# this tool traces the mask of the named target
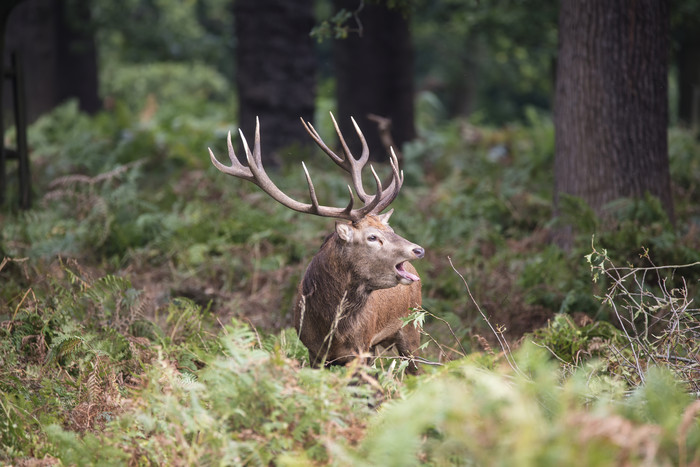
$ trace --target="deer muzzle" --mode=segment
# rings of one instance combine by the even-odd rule
[[[400,283],[406,285],[408,285],[412,283],[420,280],[419,276],[410,271],[407,270],[405,266],[408,262],[408,260],[399,263],[395,265],[395,269]],[[424,257],[425,251],[422,247],[416,246],[410,252],[416,257],[413,259],[419,259]]]

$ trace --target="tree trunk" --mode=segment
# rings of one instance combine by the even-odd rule
[[[19,52],[25,72],[27,95],[27,116],[29,123],[67,98],[77,98],[81,109],[91,113],[98,111],[101,105],[98,95],[97,61],[95,45],[90,25],[89,3],[63,0],[26,0],[17,6],[11,13],[7,23],[5,51],[5,63],[9,63],[9,52],[15,49]],[[3,102],[12,102],[7,99]]]
[[[239,98],[239,125],[252,143],[256,115],[260,119],[263,156],[267,165],[276,165],[275,152],[294,143],[308,145],[311,141],[300,122],[299,117],[312,122],[315,108],[316,62],[313,42],[309,34],[314,25],[313,0],[234,0],[234,24],[237,38],[236,61],[236,81]]]
[[[605,219],[605,204],[622,197],[642,198],[647,192],[659,198],[669,217],[673,222],[673,215],[667,147],[668,95],[669,5],[667,1],[649,0],[592,0],[585,2],[577,0],[562,0],[559,19],[559,48],[555,102],[555,204],[559,206],[560,195],[564,193],[580,197]]]
[[[678,45],[677,57],[679,97],[678,117],[681,124],[688,127],[692,127],[696,132],[700,127],[700,34],[695,30],[693,36],[684,38]]]
[[[54,1],[54,16],[56,31],[57,62],[55,79],[56,95],[56,103],[72,98],[77,98],[80,110],[92,114],[101,109],[101,101],[98,94],[98,74],[96,49],[91,21],[90,2],[85,0],[69,2],[65,1]]]
[[[391,119],[391,133],[398,148],[404,143],[415,138],[414,114],[413,51],[408,19],[399,10],[391,10],[381,4],[365,4],[358,17],[362,25],[361,36],[352,32],[347,38],[334,40],[334,51],[338,122],[353,152],[358,151],[360,146],[349,118],[354,117],[366,137],[372,158],[376,160],[386,160],[388,155],[381,142],[377,124],[367,118],[368,113]],[[358,0],[335,0],[336,9],[357,10]],[[354,18],[349,20],[354,26]]]

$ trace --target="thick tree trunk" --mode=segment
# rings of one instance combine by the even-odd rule
[[[558,205],[560,194],[565,193],[583,198],[597,213],[605,217],[604,208],[607,203],[622,197],[642,198],[647,192],[659,198],[669,217],[673,219],[667,146],[668,96],[669,4],[662,0],[591,0],[584,2],[577,0],[562,0],[559,21],[559,48],[555,102],[556,155],[555,160],[555,201]]]
[[[92,114],[98,111],[101,107],[101,101],[98,94],[98,79],[97,54],[91,22],[90,2],[82,0],[69,3],[65,1],[55,1],[53,5],[56,31],[55,35],[57,51],[57,57],[55,81],[57,103],[72,98],[78,98],[79,107],[82,111]]]
[[[338,122],[352,150],[359,151],[359,144],[350,120],[350,116],[354,117],[363,131],[368,143],[372,157],[376,160],[385,160],[388,156],[381,142],[376,123],[367,118],[368,113],[391,119],[391,132],[395,144],[399,146],[415,138],[414,114],[413,51],[408,19],[399,10],[391,10],[382,4],[365,4],[358,16],[362,25],[362,35],[350,34],[347,38],[334,40],[334,52]],[[358,0],[335,0],[336,9],[344,8],[349,11],[357,10]]]
[[[91,113],[98,111],[101,105],[98,95],[97,61],[95,45],[90,25],[89,2],[69,2],[65,0],[26,0],[17,6],[11,13],[7,24],[5,50],[5,63],[9,63],[9,52],[15,49],[19,52],[25,73],[25,87],[27,91],[27,114],[29,123],[67,98],[77,98],[81,109]]]
[[[309,34],[314,25],[313,0],[235,0],[234,5],[235,30],[237,39],[236,60],[236,80],[239,98],[239,125],[252,143],[256,115],[260,119],[262,138],[263,155],[268,165],[275,165],[274,153],[285,147],[296,143],[305,145],[311,142],[300,122],[299,117],[312,122],[315,108],[316,74],[316,61],[313,41]]]

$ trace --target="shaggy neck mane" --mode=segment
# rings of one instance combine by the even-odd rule
[[[314,315],[306,318],[323,322],[330,328],[342,303],[342,312],[343,316],[338,323],[337,332],[342,335],[344,331],[351,329],[358,317],[359,313],[364,307],[371,291],[352,271],[350,262],[345,257],[345,245],[334,232],[326,238],[318,253],[313,259],[302,282],[302,291],[307,304],[306,311],[314,310]]]

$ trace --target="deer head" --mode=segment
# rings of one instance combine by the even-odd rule
[[[359,221],[351,223],[337,222],[336,227],[337,241],[340,245],[340,254],[347,252],[353,256],[342,262],[353,269],[354,276],[362,280],[366,287],[370,290],[389,288],[401,284],[407,285],[419,280],[418,276],[405,268],[407,261],[424,257],[424,251],[422,247],[412,243],[395,233],[388,223],[391,212],[381,215],[368,215]]]

